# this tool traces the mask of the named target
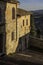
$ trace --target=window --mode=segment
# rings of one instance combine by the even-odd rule
[[[23,27],[24,25],[24,19],[23,21]]]
[[[28,25],[28,18],[26,21],[26,25]]]
[[[12,19],[15,19],[15,8],[13,6],[12,11]]]
[[[0,23],[2,20],[2,12],[0,7]]]
[[[14,40],[14,32],[12,32],[12,40]]]

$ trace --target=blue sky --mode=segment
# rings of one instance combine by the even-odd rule
[[[43,9],[43,0],[19,0],[20,2],[20,7],[27,10],[36,10]]]

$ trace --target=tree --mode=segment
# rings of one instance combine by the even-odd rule
[[[31,25],[30,35],[35,37],[36,35],[36,30],[34,20],[34,15],[31,15],[30,27]]]

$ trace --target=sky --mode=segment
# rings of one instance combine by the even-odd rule
[[[43,0],[19,0],[20,2],[20,3],[19,7],[29,11],[30,10],[43,10]]]

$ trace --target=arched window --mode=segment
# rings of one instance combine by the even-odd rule
[[[12,11],[12,19],[15,19],[15,8],[13,6]]]

